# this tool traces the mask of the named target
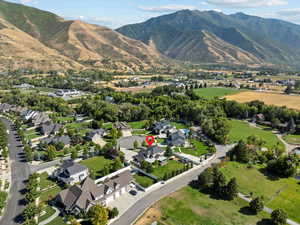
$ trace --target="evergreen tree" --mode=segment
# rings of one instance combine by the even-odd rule
[[[253,199],[249,204],[251,210],[256,214],[257,214],[263,210],[264,206],[263,199],[260,197],[256,197],[258,198]]]

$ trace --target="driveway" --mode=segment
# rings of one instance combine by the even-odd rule
[[[30,174],[30,170],[28,165],[25,160],[22,146],[20,140],[19,142],[19,137],[16,130],[12,129],[12,123],[8,120],[4,118],[0,118],[0,119],[6,126],[9,131],[8,139],[9,147],[9,153],[11,165],[11,187],[6,208],[0,222],[1,225],[12,225],[21,224],[20,216],[24,208],[25,208],[24,203],[24,195],[22,194],[25,188],[25,182],[28,178]]]
[[[134,147],[133,145],[136,140],[140,145],[141,145],[143,141],[145,141],[146,136],[135,135],[137,136],[123,137],[119,139],[118,138],[118,142],[117,145],[121,147],[119,148],[128,149],[133,149]]]
[[[180,189],[188,185],[193,180],[197,179],[198,175],[213,164],[218,163],[225,157],[227,152],[232,149],[232,145],[223,146],[219,145],[215,147],[217,148],[216,158],[204,166],[195,168],[190,171],[184,175],[178,176],[178,178],[171,181],[152,191],[146,192],[144,196],[136,201],[135,203],[129,202],[127,204],[133,204],[126,208],[128,208],[125,213],[120,212],[121,216],[111,223],[113,225],[129,225],[135,222],[139,217],[142,214],[152,205],[159,200]]]

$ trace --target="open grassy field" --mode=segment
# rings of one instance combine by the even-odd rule
[[[229,135],[229,139],[230,143],[235,143],[239,141],[240,140],[244,140],[248,138],[248,137],[252,135],[256,135],[261,138],[266,142],[264,146],[264,147],[271,148],[275,146],[279,143],[282,149],[284,146],[282,142],[277,138],[277,136],[270,131],[261,129],[260,128],[252,127],[246,122],[238,120],[230,120],[231,128]]]
[[[287,135],[283,137],[284,139],[287,143],[296,145],[300,145],[300,135]]]
[[[229,88],[225,88],[209,87],[211,88],[206,88],[196,89],[194,90],[197,95],[201,97],[209,98],[222,97],[229,95],[231,95],[236,94],[241,92],[241,90],[233,89]]]
[[[299,212],[300,204],[300,187],[297,180],[294,178],[274,179],[265,175],[260,171],[263,169],[258,167],[249,169],[246,165],[235,162],[228,162],[225,166],[221,168],[227,178],[236,177],[239,188],[239,191],[245,194],[248,194],[252,192],[254,196],[263,196],[265,201],[265,205],[273,209],[282,208],[288,213],[288,217],[293,220],[299,223],[300,221],[300,216]]]
[[[157,177],[161,179],[166,175],[164,174],[169,174],[180,169],[182,169],[184,168],[184,164],[174,160],[169,160],[167,164],[156,168],[155,167],[152,174]]]
[[[262,92],[250,91],[244,91],[246,92],[242,92],[228,96],[227,95],[225,99],[232,100],[243,103],[248,102],[255,100],[259,100],[264,102],[264,103],[269,105],[284,106],[288,107],[293,109],[300,110],[300,96],[287,95],[283,94],[271,93]]]
[[[132,129],[143,129],[145,125],[145,122],[147,121],[137,121],[135,122],[131,122],[127,123],[131,126]]]
[[[206,146],[203,142],[193,139],[189,139],[190,143],[192,146],[193,147],[185,148],[180,148],[180,151],[183,153],[191,155],[198,157],[202,156],[203,155],[208,153],[208,148],[210,147]],[[179,148],[175,148],[175,151],[179,151]]]
[[[247,225],[254,225],[255,224],[264,225],[268,224],[262,219],[270,217],[265,213],[261,213],[258,215],[246,215],[240,210],[248,205],[246,202],[240,199],[236,199],[233,201],[229,201],[217,200],[209,197],[209,195],[204,194],[190,187],[186,187],[176,192],[161,200],[149,209],[134,225],[148,225],[157,220],[159,225]]]
[[[112,160],[104,158],[103,156],[98,156],[100,157],[95,157],[84,160],[79,163],[89,168],[89,170],[95,171],[97,177],[101,177],[102,176],[102,172],[105,167],[110,167],[111,163],[112,165]]]

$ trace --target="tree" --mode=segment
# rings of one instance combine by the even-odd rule
[[[232,178],[229,182],[226,187],[226,195],[225,197],[230,200],[232,200],[237,197],[238,193],[238,187],[237,183],[236,178]]]
[[[200,188],[208,189],[213,185],[213,181],[214,177],[213,170],[212,168],[208,168],[204,170],[198,177],[198,184]]]
[[[256,197],[258,198],[253,199],[249,204],[250,209],[256,214],[257,214],[262,211],[264,207],[264,203],[262,198],[260,197]]]
[[[25,225],[38,225],[38,224],[34,218],[30,219],[26,219],[24,223],[22,224]]]
[[[121,169],[122,167],[123,169],[123,164],[118,156],[113,162],[112,165],[112,170],[113,172]]]
[[[75,160],[76,159],[78,158],[78,153],[76,149],[74,149],[73,151],[72,149],[71,155],[71,159]]]
[[[119,214],[119,212],[117,208],[115,206],[113,209],[109,210],[109,219],[112,219],[118,216]]]
[[[46,150],[46,152],[45,156],[47,161],[53,161],[55,159],[56,155],[56,150],[55,146],[51,145],[49,145]]]
[[[224,188],[226,188],[226,179],[223,173],[219,171],[219,170],[216,166],[213,170],[213,183],[212,188],[213,192],[219,196],[219,197],[223,197],[224,195]]]
[[[108,212],[107,208],[104,207],[100,205],[95,205],[91,207],[88,213],[88,215],[92,224],[95,225],[107,225],[108,223]]]
[[[233,149],[230,153],[230,156],[231,160],[235,160],[242,163],[247,163],[251,161],[253,157],[254,153],[252,150],[247,147],[246,143],[242,140],[238,142],[238,143]]]
[[[74,218],[70,220],[70,224],[73,225],[81,225],[81,223],[79,222]]]
[[[299,160],[297,155],[295,154],[290,154],[290,155],[279,157],[278,159],[270,160],[267,165],[267,169],[269,172],[277,174],[278,176],[285,177],[290,177],[296,174],[298,166],[299,166]]]
[[[167,157],[171,157],[173,155],[173,151],[171,147],[169,145],[166,150],[164,155]]]
[[[277,209],[273,211],[271,215],[271,219],[274,225],[285,225],[287,221],[287,215],[285,211],[281,209]]]
[[[134,148],[135,149],[139,148],[139,142],[135,140],[133,144]]]
[[[29,220],[33,218],[37,215],[38,211],[37,207],[36,207],[35,203],[31,203],[27,205],[23,212],[23,216],[25,220]]]
[[[292,93],[292,86],[290,85],[288,85],[284,92],[289,95],[290,94]]]

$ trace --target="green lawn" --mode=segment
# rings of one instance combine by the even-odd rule
[[[300,216],[299,212],[300,204],[300,187],[297,180],[294,178],[289,178],[274,180],[269,179],[262,173],[256,168],[249,169],[246,165],[235,162],[229,162],[221,169],[224,173],[228,179],[232,177],[236,177],[239,187],[239,191],[245,194],[248,194],[252,192],[255,196],[263,196],[265,200],[267,206],[273,209],[282,208],[287,212],[290,219],[294,220],[299,223],[300,221]]]
[[[187,148],[180,148],[180,151],[183,153],[191,155],[198,157],[202,156],[203,155],[208,153],[208,148],[210,147],[206,146],[203,142],[193,139],[191,139],[189,140],[192,146],[193,147]],[[179,152],[179,148],[174,148],[176,149],[174,150]]]
[[[164,175],[169,173],[169,174],[180,169],[182,169],[184,168],[184,164],[174,160],[169,160],[167,164],[162,166],[159,166],[153,170],[152,174],[157,177],[161,179],[163,179]]]
[[[44,210],[46,213],[38,218],[39,223],[40,222],[43,221],[52,216],[55,212],[55,211],[51,206],[47,205],[46,205]]]
[[[190,187],[186,187],[161,200],[147,212],[143,216],[143,220],[148,222],[143,224],[142,219],[135,224],[142,225],[140,224],[150,225],[152,222],[157,221],[161,224],[176,225],[246,225],[255,225],[253,224],[268,225],[261,220],[264,218],[269,218],[269,215],[263,212],[258,215],[248,215],[240,211],[248,205],[248,203],[240,199],[236,199],[232,201],[228,201],[218,200],[211,198],[207,195],[202,193],[197,190]],[[151,214],[151,211],[158,212],[154,214],[160,218],[158,218]]]
[[[113,124],[110,122],[106,123],[104,123],[102,128],[107,129],[111,129]]]
[[[185,125],[186,124],[175,122],[171,122],[171,125],[176,127],[176,129],[186,129],[189,127]]]
[[[41,193],[40,198],[40,200],[45,202],[49,200],[50,199],[55,198],[60,191],[62,191],[62,188],[58,186],[55,187]]]
[[[143,187],[146,188],[154,184],[156,182],[153,179],[149,177],[142,174],[135,174],[134,177],[135,181]]]
[[[24,134],[25,138],[29,140],[40,137],[42,135],[34,129],[33,130],[29,130],[24,132]]]
[[[284,149],[284,147],[283,143],[279,140],[275,134],[270,131],[265,130],[258,128],[252,127],[246,122],[238,120],[230,120],[231,128],[229,135],[229,139],[230,143],[235,143],[242,139],[245,140],[251,135],[255,135],[261,138],[266,142],[264,146],[265,147],[269,148],[273,148],[275,146],[279,143],[280,147]]]
[[[54,118],[54,121],[60,123],[65,123],[63,122],[70,123],[74,121],[74,117],[70,116],[68,117],[58,117]]]
[[[56,217],[54,220],[47,224],[48,225],[67,225],[64,221],[62,217],[58,216],[60,217]]]
[[[112,160],[104,158],[103,156],[97,156],[99,157],[95,157],[84,160],[79,163],[83,165],[84,165],[90,169],[88,170],[92,170],[96,172],[97,177],[101,177],[102,176],[102,172],[105,167],[110,167],[111,163],[112,165]]]
[[[197,95],[201,97],[209,98],[222,97],[229,95],[230,95],[236,94],[242,91],[240,90],[228,88],[220,88],[212,87],[210,88],[206,88],[196,89],[194,90]]]
[[[53,181],[49,179],[49,175],[45,172],[39,175],[40,179],[40,186],[41,190],[42,190],[49,187],[58,185]]]
[[[144,135],[149,133],[149,131],[147,130],[133,130],[132,135]]]
[[[146,121],[138,121],[134,122],[130,122],[128,123],[131,127],[133,129],[143,129],[145,125]]]
[[[80,123],[76,122],[72,122],[74,123],[70,123],[66,125],[66,128],[72,129],[81,128],[86,128],[91,124],[88,122],[82,122]]]
[[[284,139],[287,143],[296,145],[300,145],[300,135],[287,135],[283,137],[285,138]]]

